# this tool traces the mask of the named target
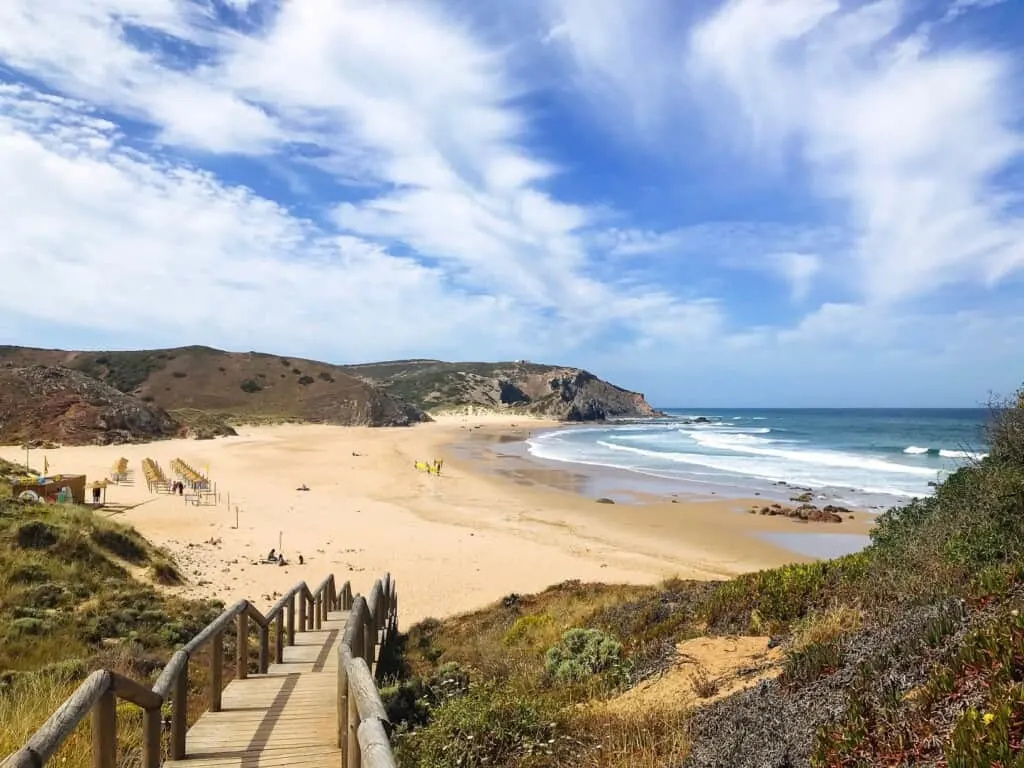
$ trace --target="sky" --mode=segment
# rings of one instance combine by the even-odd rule
[[[1024,0],[741,0],[683,3],[676,0],[113,0],[2,0],[0,18],[0,343],[63,348],[123,349],[203,344],[238,351],[255,350],[341,363],[413,357],[471,360],[527,359],[587,368],[666,407],[973,406],[1024,381]]]

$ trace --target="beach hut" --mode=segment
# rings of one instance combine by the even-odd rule
[[[39,477],[23,478],[12,483],[12,494],[16,499],[24,491],[33,491],[41,499],[52,502],[64,501],[79,504],[85,503],[86,475],[73,475],[63,474],[50,477]]]

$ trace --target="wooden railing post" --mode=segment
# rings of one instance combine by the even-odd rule
[[[275,659],[278,664],[283,663],[283,651],[286,638],[285,635],[284,611],[279,611],[276,616],[275,620],[276,626],[276,636]]]
[[[101,696],[92,709],[92,760],[93,768],[115,768],[117,760],[116,696],[112,684]]]
[[[293,594],[290,599],[286,608],[287,614],[287,644],[292,647],[295,643],[295,610],[296,596]]]
[[[314,628],[319,631],[322,627],[324,603],[324,596],[322,591],[315,596],[314,609]]]
[[[338,647],[337,699],[336,708],[338,719],[337,745],[341,750],[342,768],[346,768],[347,755],[345,739],[348,727],[348,683],[347,670],[345,665],[344,640]]]
[[[269,648],[270,628],[269,624],[265,626],[260,624],[259,631],[259,674],[266,674],[269,666]]]
[[[172,712],[170,753],[171,759],[176,760],[184,759],[186,752],[187,713],[188,685],[188,661],[185,662],[174,684],[172,699]]]
[[[237,615],[236,652],[236,679],[246,679],[248,674],[248,615],[243,611]]]
[[[298,595],[298,619],[299,631],[303,632],[307,631],[306,611],[307,607],[306,602],[306,596],[303,592]]]
[[[348,679],[348,700],[347,707],[348,711],[347,718],[348,722],[347,741],[347,758],[345,768],[360,768],[361,762],[361,754],[358,741],[359,716],[357,702],[351,679]]]
[[[223,632],[217,632],[212,639],[211,646],[210,671],[210,712],[221,712],[222,702],[223,674]]]
[[[159,768],[161,761],[161,712],[160,707],[144,711],[142,758],[142,768]]]

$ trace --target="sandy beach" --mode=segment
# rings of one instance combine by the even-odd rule
[[[107,476],[118,457],[129,459],[130,482],[108,488],[105,515],[131,525],[174,556],[190,583],[181,590],[186,594],[232,601],[245,596],[265,606],[301,578],[313,584],[332,572],[364,593],[376,577],[389,570],[398,581],[402,624],[473,609],[512,592],[532,592],[567,579],[650,584],[670,576],[699,579],[720,578],[807,558],[762,539],[765,534],[799,532],[861,534],[871,525],[866,514],[838,525],[807,525],[746,513],[756,499],[704,500],[652,497],[633,504],[603,504],[584,494],[572,469],[504,467],[484,449],[471,458],[453,446],[521,440],[531,431],[555,425],[546,422],[473,415],[448,417],[410,428],[370,428],[300,425],[240,428],[238,437],[208,441],[176,440],[134,445],[62,448],[31,453],[32,466],[41,467],[45,453],[51,473],[85,473],[90,481]],[[140,464],[148,456],[166,470],[176,456],[209,475],[221,497],[217,505],[197,506],[180,497],[148,492]],[[446,460],[440,477],[415,470],[414,461]],[[272,547],[284,553],[288,566],[259,564]],[[24,462],[25,453],[16,447],[2,447],[0,457]]]

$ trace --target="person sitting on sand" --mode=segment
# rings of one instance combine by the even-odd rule
[[[303,565],[304,563],[304,558],[300,553],[298,560],[300,565]]]
[[[272,548],[269,553],[267,557],[267,562],[273,562],[277,560],[276,549]]]

